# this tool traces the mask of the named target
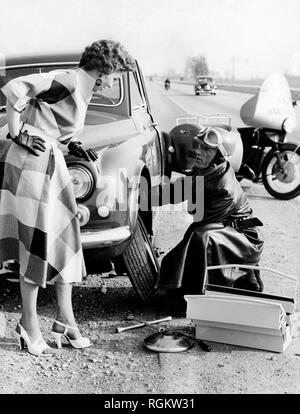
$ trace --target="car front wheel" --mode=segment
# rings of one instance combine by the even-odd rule
[[[123,255],[124,261],[126,266],[129,278],[136,292],[143,302],[149,302],[149,301],[156,291],[155,286],[159,271],[159,265],[152,244],[142,220],[139,216],[133,239]]]

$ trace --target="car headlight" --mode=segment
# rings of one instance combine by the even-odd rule
[[[71,178],[71,182],[73,186],[73,189],[76,199],[79,200],[87,199],[93,190],[94,184],[94,179],[92,173],[85,167],[81,165],[70,165],[68,168],[69,173]]]
[[[85,205],[79,204],[78,205],[78,215],[80,226],[81,227],[87,224],[90,218],[90,210]]]

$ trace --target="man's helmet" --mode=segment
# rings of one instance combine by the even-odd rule
[[[194,166],[194,159],[189,156],[189,151],[193,150],[193,139],[200,131],[200,127],[194,124],[183,124],[175,127],[171,130],[169,134],[171,141],[171,145],[168,149],[172,154],[172,170],[179,172],[184,172],[189,170],[191,171]]]
[[[193,124],[181,124],[172,129],[170,133],[171,147],[168,152],[172,152],[172,158],[173,170],[178,172],[185,173],[191,172],[193,169],[204,170],[210,167],[213,162],[221,163],[230,158],[235,153],[238,142],[236,138],[235,132],[227,131],[219,127],[201,126]],[[220,156],[216,157],[218,151]],[[241,152],[240,158],[243,156]]]

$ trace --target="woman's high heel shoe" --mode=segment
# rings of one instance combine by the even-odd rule
[[[73,327],[62,323],[56,320],[55,320],[54,324],[55,323],[64,327],[64,332],[58,332],[53,329],[55,328],[52,328],[52,332],[51,333],[55,340],[58,348],[62,348],[61,340],[63,335],[66,338],[72,346],[73,348],[80,349],[89,347],[92,345],[89,339],[85,337],[80,336],[79,338],[75,339],[71,339],[67,332],[70,330],[75,330],[79,331],[78,327]]]
[[[53,354],[45,352],[44,351],[51,349],[46,343],[43,338],[41,333],[40,337],[34,342],[31,342],[31,341],[26,331],[21,324],[19,322],[16,328],[16,332],[18,336],[19,344],[21,350],[25,348],[25,344],[26,344],[28,352],[33,355],[38,356],[49,356]]]

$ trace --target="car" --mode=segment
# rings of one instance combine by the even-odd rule
[[[195,81],[194,87],[195,95],[205,94],[216,95],[217,87],[215,80],[210,76],[198,76]]]
[[[152,246],[152,241],[158,221],[159,211],[151,207],[152,191],[163,183],[164,177],[170,175],[168,168],[166,147],[169,135],[161,131],[153,118],[144,80],[139,64],[136,61],[136,69],[124,73],[114,81],[112,88],[94,93],[88,107],[84,129],[78,139],[87,147],[97,152],[99,160],[91,162],[69,155],[66,146],[61,146],[72,181],[78,207],[81,229],[81,238],[88,274],[97,274],[114,268],[118,272],[127,273],[133,286],[141,300],[145,302],[149,301],[155,291],[155,284],[159,270],[156,249]],[[10,79],[23,75],[73,67],[77,65],[80,57],[80,53],[49,54],[8,57],[4,67],[0,67],[0,87]],[[8,132],[5,111],[5,97],[1,95],[0,103],[0,147]]]

